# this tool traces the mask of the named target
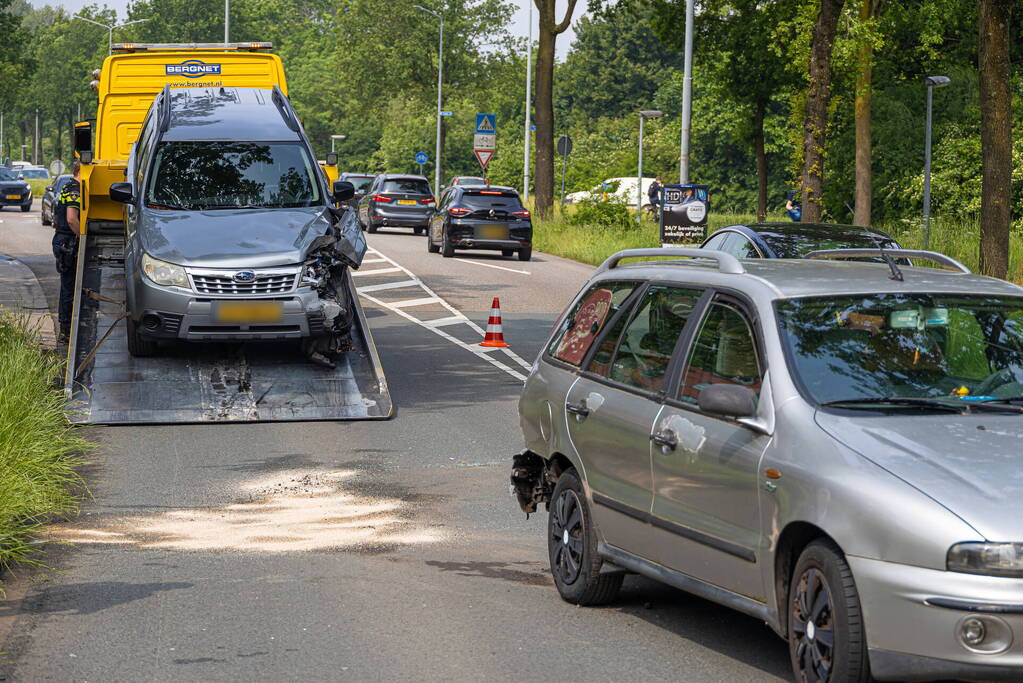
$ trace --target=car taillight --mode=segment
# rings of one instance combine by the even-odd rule
[[[422,204],[426,205],[430,205],[435,203],[435,199],[432,197],[431,197],[421,200],[420,200]]]
[[[526,210],[515,211],[511,212],[513,216],[523,219],[529,219],[531,216],[530,211]]]
[[[464,216],[470,214],[471,210],[466,208],[460,207],[452,207],[449,211],[450,215],[455,216]]]
[[[389,203],[393,201],[392,198],[385,195],[380,194],[376,194],[372,196],[372,201],[378,203]]]

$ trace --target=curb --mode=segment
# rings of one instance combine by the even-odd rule
[[[40,345],[45,349],[56,350],[56,334],[53,317],[50,311],[43,289],[31,269],[19,260],[7,255],[0,254],[0,309],[11,312],[15,315],[27,317],[28,327],[33,330]]]

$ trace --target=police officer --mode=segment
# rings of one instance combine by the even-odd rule
[[[60,276],[60,290],[58,311],[59,331],[58,341],[65,344],[69,337],[72,313],[76,272],[81,199],[80,172],[80,161],[74,160],[72,167],[72,179],[63,185],[54,210],[55,234],[52,241],[52,246],[58,272]]]

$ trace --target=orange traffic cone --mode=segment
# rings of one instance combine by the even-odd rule
[[[502,328],[502,323],[499,298],[494,296],[491,311],[484,340],[480,345],[484,347],[493,347],[508,348],[509,346],[504,340]]]

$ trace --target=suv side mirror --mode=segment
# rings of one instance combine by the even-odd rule
[[[111,200],[122,203],[130,203],[134,200],[131,183],[125,182],[120,182],[111,184],[109,191],[109,196]]]
[[[355,194],[355,190],[354,186],[351,182],[340,180],[338,180],[333,183],[333,193],[335,201],[342,202],[351,199]]]
[[[756,399],[754,393],[748,387],[731,384],[712,384],[702,389],[699,396],[699,407],[701,411],[714,415],[737,418],[744,418],[755,417],[757,413]]]

